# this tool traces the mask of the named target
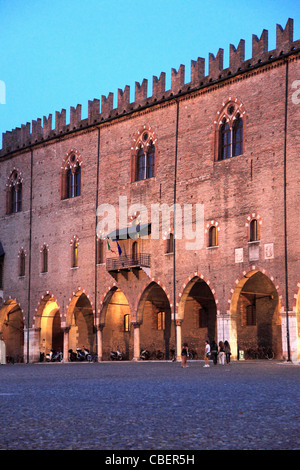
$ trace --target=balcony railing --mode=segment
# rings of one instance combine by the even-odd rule
[[[143,267],[150,267],[151,254],[140,253],[136,256],[122,256],[110,258],[106,259],[106,270],[111,271],[128,270],[134,268],[140,269]]]

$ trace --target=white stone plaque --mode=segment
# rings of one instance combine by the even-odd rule
[[[235,263],[242,263],[243,261],[243,248],[236,248],[235,251]]]

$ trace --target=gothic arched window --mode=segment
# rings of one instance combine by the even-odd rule
[[[233,144],[232,152],[232,156],[237,156],[242,154],[243,152],[243,121],[240,116],[239,114],[238,114],[234,124],[232,132],[233,132],[233,141],[232,146]]]
[[[132,147],[132,181],[139,181],[151,178],[155,176],[156,162],[156,138],[153,132],[150,127],[144,126],[143,130],[138,133],[136,138]]]
[[[16,169],[11,174],[11,175],[8,181],[7,188],[7,206],[6,210],[7,214],[21,212],[22,210],[22,178],[20,174]]]
[[[72,150],[67,156],[62,168],[62,199],[68,199],[76,197],[81,195],[81,160],[79,155],[76,150]]]
[[[222,108],[218,111],[216,120],[215,121],[215,160],[222,161],[237,156],[242,155],[244,151],[244,136],[245,114],[244,107],[239,100],[230,98],[227,103],[223,103]]]

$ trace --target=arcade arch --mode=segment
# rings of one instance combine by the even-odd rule
[[[137,316],[137,320],[140,325],[140,343],[141,349],[147,349],[151,353],[153,358],[161,352],[160,358],[170,359],[170,350],[175,348],[175,341],[174,326],[171,320],[171,307],[166,293],[162,287],[155,282],[151,282],[145,289],[141,296],[138,307]]]
[[[23,316],[22,311],[18,303],[14,300],[10,299],[4,303],[0,311],[0,331],[1,339],[4,341],[6,350],[6,357],[9,361],[18,362],[24,362],[24,327]]]
[[[125,359],[131,359],[133,355],[133,336],[131,318],[129,303],[123,291],[115,286],[107,294],[104,300],[100,316],[100,322],[102,334],[101,338],[102,360],[109,360],[111,351],[115,351],[118,350],[123,353]]]
[[[60,310],[56,300],[50,293],[44,296],[38,308],[36,318],[37,316],[36,328],[40,328],[40,346],[39,344],[40,353],[45,356],[49,353],[51,349],[61,352],[63,351],[63,333],[61,327],[61,319]]]
[[[94,314],[92,305],[87,295],[84,291],[80,290],[74,294],[70,302],[67,312],[66,324],[69,328],[68,341],[68,349],[72,349],[74,352],[78,348],[82,349],[84,345],[90,352],[96,352],[96,338],[94,326]]]
[[[275,358],[282,358],[282,342],[281,325],[280,302],[277,290],[271,279],[265,274],[258,270],[254,270],[245,274],[243,278],[239,281],[232,295],[230,308],[231,326],[231,336],[236,338],[236,349],[245,351],[245,358],[250,357],[250,351],[256,351],[260,348],[272,350]]]
[[[181,339],[182,343],[186,342],[190,349],[194,350],[199,358],[204,358],[205,340],[213,341],[217,341],[217,308],[214,294],[207,282],[198,275],[189,280],[182,293],[178,308],[178,314],[177,319],[181,326]]]

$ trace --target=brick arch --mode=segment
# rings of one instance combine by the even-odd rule
[[[177,297],[176,303],[177,319],[182,320],[183,318],[183,303],[185,299],[188,295],[191,289],[196,282],[200,279],[204,281],[210,289],[215,301],[217,313],[218,314],[220,313],[218,307],[219,302],[217,297],[216,292],[209,279],[207,279],[202,273],[196,272],[195,273],[187,277],[182,285]],[[187,287],[190,286],[190,288]]]
[[[163,290],[168,300],[170,308],[171,314],[173,313],[173,305],[171,301],[171,298],[166,287],[159,279],[155,278],[151,278],[151,280],[150,281],[146,281],[143,285],[139,295],[136,299],[134,312],[136,312],[136,322],[141,322],[142,316],[143,307],[146,300],[146,294],[148,290],[150,290],[151,285],[156,284]]]
[[[283,302],[283,295],[281,291],[280,286],[276,283],[275,282],[275,278],[264,268],[262,268],[256,265],[252,265],[250,269],[246,271],[245,269],[243,272],[243,277],[247,274],[259,272],[263,274],[268,277],[269,280],[273,283],[276,290],[278,294],[278,298],[280,303],[281,311],[285,310],[284,309]],[[232,314],[231,307],[232,297],[235,291],[235,290],[243,279],[242,275],[241,277],[237,278],[234,283],[230,291],[227,302],[229,305],[229,309],[227,310],[227,314]],[[245,282],[246,283],[248,279],[246,279]]]
[[[62,313],[59,302],[58,301],[51,291],[45,291],[42,295],[40,300],[36,308],[35,309],[35,314],[33,317],[32,322],[33,320],[32,327],[35,328],[40,328],[42,312],[47,302],[51,299],[57,304],[61,322],[62,320]]]
[[[71,325],[71,321],[73,312],[77,302],[80,296],[83,294],[86,296],[90,303],[93,312],[93,316],[95,313],[95,309],[93,304],[88,293],[84,288],[78,287],[77,288],[77,289],[72,292],[72,296],[68,298],[68,303],[66,307],[66,325],[69,326]]]
[[[11,305],[14,303],[16,303],[19,307],[22,314],[23,323],[25,324],[25,320],[24,309],[22,308],[20,303],[16,298],[8,297],[3,303],[0,309],[0,330],[2,331],[3,324],[5,320],[5,317],[9,310]]]
[[[7,179],[7,181],[6,185],[8,188],[11,187],[12,183],[12,177],[15,172],[18,176],[18,181],[19,183],[23,183],[23,177],[22,173],[17,167],[13,167],[13,168],[10,173]]]
[[[99,303],[99,307],[97,315],[97,321],[99,325],[104,325],[105,323],[106,312],[111,298],[115,292],[119,289],[121,290],[121,291],[124,295],[125,296],[129,306],[130,311],[132,312],[132,305],[129,297],[124,290],[119,287],[118,286],[116,282],[114,282],[107,287],[104,292]]]
[[[145,125],[140,127],[138,131],[135,133],[134,137],[131,142],[131,158],[130,156],[131,164],[131,181],[133,182],[135,181],[136,161],[137,151],[140,145],[143,147],[151,141],[155,147],[155,154],[154,175],[158,174],[157,173],[158,155],[159,155],[157,141],[158,141],[156,133],[152,127],[148,125]],[[142,140],[142,135],[146,132],[150,134],[144,143]]]
[[[233,118],[235,113],[231,116],[226,112],[227,108],[230,103],[237,106],[238,109],[237,109],[236,113],[240,113],[241,117],[245,115],[246,111],[245,112],[245,107],[241,100],[233,96],[234,97],[231,96],[224,100],[222,104],[219,108],[215,116],[214,125],[215,129],[219,127],[220,123],[223,119],[224,117],[230,121],[231,122]]]
[[[78,163],[81,167],[82,163],[82,158],[80,153],[76,148],[72,148],[68,150],[65,155],[62,163],[61,170],[65,170],[68,168],[75,168],[77,164]],[[73,162],[70,161],[70,159],[72,155],[75,155],[75,158]]]

